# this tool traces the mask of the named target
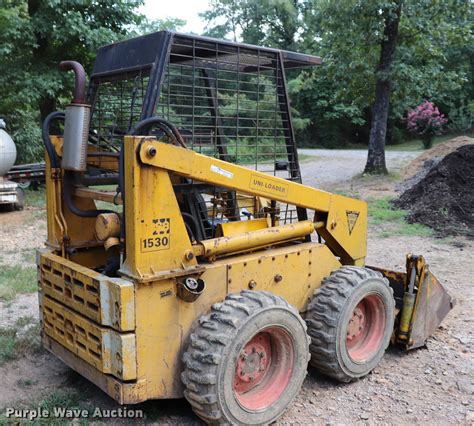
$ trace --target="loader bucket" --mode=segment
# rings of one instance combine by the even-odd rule
[[[375,267],[369,267],[380,272],[389,280],[390,285],[393,290],[396,303],[396,314],[394,331],[391,342],[399,344],[407,350],[414,349],[425,345],[427,339],[432,335],[455,304],[454,300],[447,292],[436,277],[431,273],[422,256],[407,255],[407,273],[397,272]]]

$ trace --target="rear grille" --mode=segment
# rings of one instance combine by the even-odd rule
[[[77,272],[73,269],[45,261],[40,264],[40,271],[41,275],[40,280],[42,284],[43,291],[51,297],[56,299],[82,313],[98,323],[101,322],[100,312],[99,281],[85,275]]]
[[[107,277],[99,273],[44,250],[38,252],[37,262],[38,268],[38,279],[41,290],[44,294],[97,323],[104,326],[111,327],[119,331],[131,331],[135,329],[135,302],[134,285],[129,281],[123,279]]]
[[[56,302],[47,296],[40,295],[43,327],[45,333],[75,354],[92,365],[101,372],[112,375],[123,380],[132,380],[136,378],[136,362],[135,335],[131,333],[122,334],[112,330],[98,326],[92,322]]]

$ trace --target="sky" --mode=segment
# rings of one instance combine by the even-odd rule
[[[208,0],[145,0],[144,4],[139,10],[148,18],[152,20],[159,19],[163,19],[169,17],[174,17],[182,19],[186,21],[186,25],[179,31],[186,32],[193,32],[199,34],[203,32],[205,24],[198,15],[198,13],[205,11],[208,5]]]

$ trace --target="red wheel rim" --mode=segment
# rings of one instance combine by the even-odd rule
[[[381,298],[376,295],[368,295],[359,302],[352,313],[347,326],[346,343],[346,347],[349,355],[352,360],[359,363],[365,362],[373,357],[378,351],[382,343],[385,328],[386,314],[385,306]]]
[[[239,404],[245,409],[255,411],[265,409],[273,404],[281,396],[288,384],[292,375],[294,364],[294,352],[293,341],[289,333],[280,327],[272,326],[261,331],[255,335],[245,344],[238,357],[235,369],[233,385],[234,394]]]

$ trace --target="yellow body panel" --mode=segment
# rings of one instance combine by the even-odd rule
[[[126,161],[125,169],[132,171],[125,174],[125,186],[131,190],[125,192],[126,204],[125,212],[127,233],[126,246],[127,257],[121,270],[124,275],[138,278],[151,279],[162,271],[178,269],[183,270],[197,265],[196,258],[189,259],[185,256],[187,252],[192,252],[192,247],[179,208],[173,189],[168,171],[139,166],[136,161],[135,151],[141,140],[137,138],[127,144]]]
[[[125,252],[118,278],[110,278],[91,269],[105,263],[107,253],[95,230],[95,218],[81,218],[73,215],[61,202],[62,172],[47,172],[48,222],[48,251],[40,252],[38,257],[42,320],[46,347],[121,403],[134,403],[153,398],[173,398],[182,396],[181,372],[182,368],[181,355],[188,343],[191,331],[198,318],[208,312],[212,304],[224,300],[227,294],[244,290],[269,291],[283,297],[302,312],[322,280],[344,263],[360,264],[364,263],[367,214],[366,203],[332,194],[201,155],[185,149],[160,143],[152,138],[125,137],[125,190],[124,194]],[[221,224],[219,238],[190,242],[173,186],[180,176],[235,190],[238,198],[253,197],[260,202],[278,201],[314,210],[316,219],[283,225],[266,217]],[[193,302],[182,300],[177,289],[186,277],[200,278],[206,284],[204,292]],[[94,191],[75,190],[74,202],[82,209],[95,209]],[[314,228],[327,240],[325,244],[307,241]],[[150,158],[147,153],[150,146],[156,147],[157,155]],[[61,140],[55,140],[60,155]]]

